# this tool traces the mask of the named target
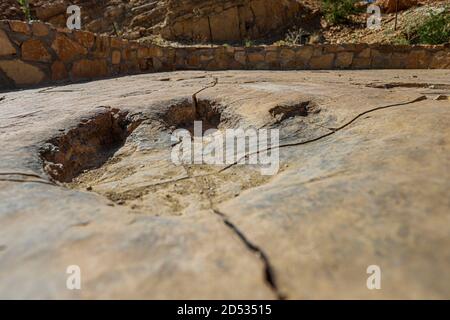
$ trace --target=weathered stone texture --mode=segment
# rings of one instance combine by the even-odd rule
[[[0,124],[0,202],[0,299],[280,299],[450,299],[450,265],[450,198],[450,157],[450,81],[447,70],[282,71],[189,71],[160,74],[145,74],[64,86],[2,92]],[[175,128],[189,128],[198,116],[223,132],[228,128],[276,128],[280,133],[279,158],[272,158],[281,169],[272,176],[263,176],[260,165],[237,164],[226,168],[216,165],[179,165],[170,160],[174,145],[169,136]],[[67,290],[67,266],[79,265],[82,273],[82,290]],[[382,269],[381,290],[367,290],[367,267],[376,264]],[[204,88],[197,96],[200,108],[194,109],[192,94]],[[81,70],[98,68],[89,61]],[[212,48],[203,48],[198,55],[206,54]],[[54,183],[51,178],[68,183]],[[268,270],[272,280],[267,282]]]
[[[54,49],[60,59],[64,62],[69,62],[77,57],[81,57],[87,54],[87,50],[82,46],[76,42],[70,39],[65,35],[61,34],[57,34],[57,35],[52,45],[53,51]]]
[[[63,62],[59,61],[56,61],[52,64],[51,68],[52,76],[52,80],[57,81],[64,80],[68,79],[68,73],[65,66]]]
[[[26,34],[30,34],[31,32],[30,27],[26,22],[20,21],[14,21],[14,20],[9,22],[10,27],[13,32],[16,32]]]
[[[107,64],[105,60],[80,60],[73,63],[72,74],[75,79],[86,79],[86,78],[90,79],[95,78],[104,77],[108,75],[108,69]]]
[[[31,26],[32,27],[32,31],[34,36],[43,37],[48,35],[49,33],[49,28],[46,24],[39,22],[33,22]]]
[[[35,85],[41,83],[45,78],[44,72],[37,67],[26,63],[20,60],[9,60],[1,61],[0,59],[0,70],[4,71],[8,77],[14,81],[18,85]]]
[[[5,56],[12,55],[16,54],[16,50],[11,42],[8,38],[6,33],[2,30],[0,30],[0,56]]]
[[[28,40],[23,43],[21,48],[22,52],[22,57],[24,60],[44,62],[49,62],[53,59],[51,55],[47,50],[43,42],[39,40],[33,39],[29,39],[31,40]]]

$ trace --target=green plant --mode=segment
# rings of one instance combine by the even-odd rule
[[[27,20],[30,21],[31,19],[31,14],[29,4],[29,0],[17,0]]]
[[[250,47],[254,46],[254,42],[252,40],[248,39],[246,39],[245,42],[245,47]]]
[[[403,36],[399,36],[397,37],[392,40],[392,44],[397,45],[411,45],[410,40],[409,40]]]
[[[334,25],[347,22],[350,15],[356,13],[358,10],[356,6],[357,0],[322,0],[322,9],[325,18],[327,22]]]
[[[435,12],[431,11],[425,19],[418,27],[416,31],[417,35],[417,40],[419,43],[436,45],[446,43],[450,41],[450,11],[448,7],[441,12]]]
[[[286,34],[284,40],[286,44],[292,45],[296,45],[303,44],[307,42],[310,35],[309,33],[305,31],[301,28],[294,28],[289,30]]]

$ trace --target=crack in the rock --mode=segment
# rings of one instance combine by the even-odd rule
[[[210,88],[215,87],[218,83],[218,79],[217,77],[213,77],[214,81],[212,83],[205,87],[199,90],[192,95],[193,104],[194,110],[194,114],[197,115],[198,107],[198,102],[197,95],[202,92]]]
[[[413,100],[406,102],[382,106],[370,109],[359,114],[349,121],[343,125],[339,127],[335,128],[329,128],[329,129],[334,131],[335,132],[339,131],[350,125],[358,119],[363,116],[369,113],[393,107],[406,105],[425,100],[427,100],[427,96],[421,96]]]
[[[12,179],[8,179],[0,178],[0,181],[7,182],[27,183],[37,183],[49,185],[53,186],[57,186],[57,184],[49,182],[49,181],[30,180],[28,180]]]
[[[427,96],[421,96],[413,100],[401,103],[392,104],[378,107],[367,110],[359,114],[341,126],[336,128],[326,128],[332,131],[325,134],[309,140],[289,143],[281,144],[275,147],[280,149],[282,148],[296,146],[304,145],[318,141],[323,139],[334,134],[347,127],[353,123],[358,119],[365,115],[376,111],[394,107],[406,105],[425,100],[427,100]],[[233,163],[225,167],[218,171],[220,173],[225,171],[238,164],[249,156],[272,150],[274,147],[268,147],[268,148],[251,153],[245,155]]]
[[[403,88],[419,88],[440,89],[450,89],[450,85],[448,84],[436,83],[425,83],[403,82],[392,82],[390,83],[372,83],[366,84],[366,87],[373,88],[382,89]]]
[[[219,209],[212,208],[212,211],[221,218],[222,222],[239,238],[246,247],[250,251],[257,255],[264,267],[265,282],[269,287],[278,300],[284,300],[288,298],[283,294],[278,286],[275,274],[274,269],[266,253],[259,247],[248,239],[241,230],[226,217],[227,216],[218,210]]]
[[[29,177],[33,177],[43,179],[41,180],[46,180],[46,179],[37,174],[30,173],[16,172],[0,172],[0,175],[5,175],[3,176],[12,175],[19,175]]]
[[[274,269],[271,264],[267,254],[259,247],[255,244],[250,241],[239,228],[228,219],[226,215],[219,210],[214,206],[213,201],[209,192],[211,189],[209,182],[206,178],[205,182],[209,189],[202,193],[204,193],[209,203],[209,210],[218,216],[226,227],[230,229],[241,241],[248,250],[256,255],[263,265],[264,273],[264,278],[265,282],[270,289],[274,295],[278,300],[284,300],[288,297],[282,293],[277,283],[275,274]]]
[[[220,217],[223,223],[240,239],[247,249],[256,254],[264,266],[265,280],[267,284],[278,299],[288,299],[281,291],[276,281],[275,273],[267,254],[258,246],[250,241],[240,229],[228,219],[226,215],[214,207],[211,197],[206,192],[206,195],[210,203],[210,208],[216,215]],[[373,108],[359,114],[343,125],[336,128],[328,128],[330,132],[310,140],[285,144],[281,144],[278,148],[302,145],[317,141],[329,136],[347,127],[366,114],[380,110],[403,105],[409,104],[427,99],[424,95],[411,101]],[[220,173],[232,167],[251,154],[247,154],[236,162],[216,172]],[[264,150],[267,151],[272,149],[271,147]],[[254,153],[259,153],[259,151]]]
[[[15,178],[0,178],[0,181],[10,182],[27,183],[27,182],[34,183],[38,183],[50,185],[54,186],[58,186],[58,184],[54,182],[48,180],[36,174],[27,173],[19,172],[0,172],[0,176],[20,176],[32,178],[37,178],[42,180],[30,180]]]

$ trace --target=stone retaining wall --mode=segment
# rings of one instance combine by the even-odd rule
[[[450,45],[434,46],[401,46],[356,44],[334,45],[274,46],[239,47],[221,46],[165,47],[154,45],[142,45],[137,42],[123,40],[119,38],[97,35],[88,32],[57,29],[50,25],[38,22],[29,24],[19,21],[0,21],[0,89],[23,87],[56,83],[72,82],[137,73],[182,70],[200,70],[251,69],[272,70],[342,69],[371,69],[402,68],[422,69],[433,68],[450,69]]]

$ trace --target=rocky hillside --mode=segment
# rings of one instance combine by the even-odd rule
[[[47,22],[59,27],[64,27],[67,19],[66,9],[71,4],[78,4],[82,10],[82,28],[91,32],[122,36],[128,39],[139,39],[163,42],[204,43],[218,42],[227,43],[256,41],[266,43],[271,43],[279,41],[301,39],[304,34],[308,35],[307,41],[318,42],[390,42],[392,37],[383,37],[384,33],[368,31],[366,25],[367,15],[364,10],[352,16],[348,24],[333,26],[326,22],[320,0],[150,0],[29,0],[31,18]],[[0,7],[0,19],[16,19],[25,20],[26,18],[17,0],[2,0]],[[434,6],[450,2],[450,0],[400,0],[400,10],[414,10],[423,5]],[[381,5],[384,16],[383,23],[392,22],[392,13],[395,9],[395,0],[378,0],[377,4]],[[361,8],[365,9],[365,1],[360,1]],[[392,28],[389,24],[387,29]]]
[[[268,0],[164,0],[157,1],[139,0],[103,0],[99,1],[87,0],[58,0],[54,1],[42,0],[30,0],[31,18],[47,22],[60,27],[65,26],[66,18],[66,9],[71,4],[78,4],[82,9],[82,17],[83,29],[99,33],[105,33],[122,35],[131,40],[154,35],[158,35],[167,40],[184,40],[200,42],[237,41],[262,38],[269,35],[280,34],[296,21],[301,14],[310,13],[308,8],[299,0],[282,0],[278,1]],[[0,18],[19,19],[26,19],[16,0],[6,0],[0,7],[2,13]]]

